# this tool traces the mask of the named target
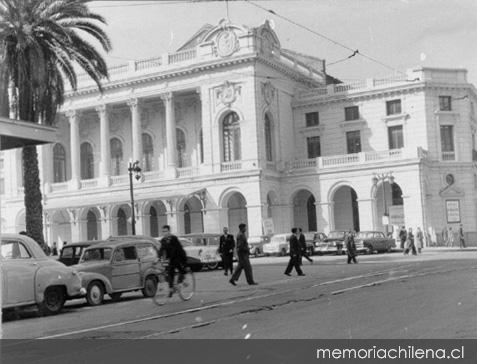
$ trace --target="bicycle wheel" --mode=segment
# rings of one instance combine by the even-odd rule
[[[156,293],[152,298],[153,301],[156,305],[161,306],[165,304],[168,301],[169,297],[169,285],[167,281],[166,276],[164,273],[158,275],[158,280]]]
[[[185,301],[190,300],[193,296],[195,292],[195,278],[193,272],[189,269],[184,276],[184,279],[182,283],[178,284],[177,285],[180,298]]]

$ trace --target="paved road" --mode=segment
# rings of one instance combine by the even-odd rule
[[[19,319],[3,323],[4,338],[257,338],[476,338],[477,328],[475,292],[477,288],[477,250],[460,251],[453,249],[428,249],[420,256],[405,257],[398,253],[367,256],[360,256],[358,265],[347,265],[344,257],[315,257],[315,265],[304,264],[305,277],[288,277],[283,275],[287,258],[256,258],[252,262],[258,286],[248,286],[242,276],[237,287],[231,286],[222,271],[202,272],[196,275],[198,292],[190,302],[183,302],[174,297],[166,306],[158,307],[149,299],[141,298],[141,294],[129,294],[117,303],[108,302],[100,307],[87,307],[83,300],[71,301],[61,315],[49,317],[37,317],[35,313],[26,313]]]

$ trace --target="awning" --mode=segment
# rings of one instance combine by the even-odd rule
[[[5,150],[23,147],[29,145],[37,145],[55,142],[57,139],[57,129],[53,127],[48,127],[43,125],[0,117],[0,150]]]

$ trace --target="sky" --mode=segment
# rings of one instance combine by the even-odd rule
[[[344,81],[391,76],[397,72],[418,66],[427,66],[449,68],[464,68],[468,70],[468,80],[477,86],[477,1],[473,0],[276,0],[228,1],[228,14],[230,22],[251,27],[259,26],[267,19],[272,20],[282,47],[315,56],[327,60],[327,73]],[[156,1],[92,1],[90,8],[106,17],[108,24],[105,28],[113,42],[113,51],[106,57],[109,65],[120,64],[132,60],[152,57],[175,51],[205,23],[216,25],[222,19],[227,17],[227,3],[223,1],[204,2],[192,1]],[[358,55],[347,59],[356,50],[378,62]],[[262,10],[258,6],[274,11],[278,15]]]

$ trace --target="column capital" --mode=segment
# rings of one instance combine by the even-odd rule
[[[139,106],[140,102],[138,98],[132,98],[126,101],[127,104],[131,109],[136,108]]]
[[[102,114],[107,112],[109,108],[108,105],[104,104],[100,105],[99,105],[95,107],[95,111],[99,114],[101,115]]]
[[[159,96],[164,102],[168,102],[172,101],[173,97],[173,93],[169,91],[170,92],[165,92],[160,94]]]
[[[66,117],[68,117],[70,121],[75,118],[79,117],[81,112],[78,110],[74,109],[70,109],[65,112]]]

